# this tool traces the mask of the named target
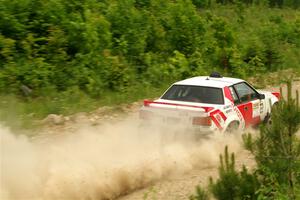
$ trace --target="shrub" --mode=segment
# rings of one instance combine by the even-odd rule
[[[299,96],[295,101],[291,96],[291,84],[288,84],[288,101],[283,100],[276,106],[272,112],[272,123],[261,126],[259,137],[253,139],[249,134],[243,136],[246,148],[250,150],[254,154],[257,167],[250,174],[245,167],[239,172],[235,167],[235,161],[234,154],[229,155],[227,146],[224,155],[220,156],[219,178],[215,181],[211,178],[210,180],[209,189],[216,199],[266,199],[288,199],[295,200],[300,198],[300,146],[300,141],[296,134],[300,127],[300,115]],[[196,194],[200,196],[204,190],[197,190]]]
[[[220,162],[219,173],[220,177],[215,183],[211,177],[210,182],[210,189],[212,193],[216,198],[220,200],[235,199],[257,199],[257,196],[255,192],[259,187],[259,183],[255,175],[248,172],[244,165],[242,172],[237,172],[235,165],[235,158],[233,153],[229,157],[228,148],[226,145],[225,149],[224,156],[220,155]]]

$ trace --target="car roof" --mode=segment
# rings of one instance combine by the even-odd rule
[[[219,88],[223,88],[227,86],[230,86],[237,83],[244,82],[244,80],[240,79],[227,77],[217,78],[206,76],[197,76],[199,77],[195,77],[187,79],[174,83],[174,85],[188,85],[199,86],[214,87]]]

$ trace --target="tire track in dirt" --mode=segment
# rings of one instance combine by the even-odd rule
[[[183,174],[176,176],[169,177],[163,180],[158,181],[150,186],[134,192],[125,196],[118,198],[118,200],[131,200],[150,199],[171,200],[178,199],[187,200],[191,194],[194,194],[196,185],[199,185],[203,187],[206,187],[209,181],[210,176],[215,179],[218,177],[218,163],[214,164],[209,167],[202,167],[196,168]],[[235,151],[237,163],[236,162],[237,169],[241,169],[244,164],[247,168],[251,170],[255,165],[253,157],[248,151],[244,150]],[[229,145],[229,151],[230,149],[230,143]]]

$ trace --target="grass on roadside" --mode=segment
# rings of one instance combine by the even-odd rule
[[[49,92],[42,97],[34,98],[27,97],[27,98],[9,95],[0,95],[0,119],[1,123],[14,129],[22,130],[23,129],[33,129],[38,127],[34,121],[43,119],[50,114],[54,114],[71,115],[80,112],[89,112],[103,106],[109,106],[117,108],[123,104],[129,104],[147,98],[154,98],[159,96],[166,90],[170,83],[166,83],[157,87],[141,85],[133,86],[126,90],[117,92],[105,92],[98,98],[92,98],[77,88],[73,88],[67,91],[59,93],[53,93]],[[267,75],[265,74],[258,75],[247,79],[250,83],[254,84],[258,88],[263,88],[269,85],[276,85],[282,83],[290,77],[300,77],[300,72],[296,70],[282,70],[284,71],[275,72]]]
[[[51,114],[71,115],[80,112],[90,112],[102,106],[109,106],[116,107],[122,104],[129,104],[143,99],[144,98],[154,98],[161,95],[161,94],[170,84],[164,84],[156,88],[148,86],[133,86],[130,90],[115,92],[104,92],[102,96],[96,99],[90,97],[81,91],[75,88],[74,89],[57,94],[49,94],[39,98],[21,97],[10,95],[0,95],[0,119],[1,123],[15,129],[30,129],[38,127],[33,122],[36,120],[40,120]]]

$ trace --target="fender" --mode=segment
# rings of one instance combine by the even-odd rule
[[[230,124],[233,122],[238,122],[239,126],[239,130],[242,130],[243,129],[245,125],[244,120],[241,121],[238,117],[237,115],[231,115],[230,117],[229,115],[224,125],[224,128],[222,129],[222,133],[224,133],[229,125]]]
[[[273,92],[264,91],[260,91],[261,93],[265,95],[265,97],[264,102],[266,106],[265,110],[266,116],[268,112],[270,115],[273,105],[278,102],[279,102],[280,98],[280,93],[276,92],[272,93]]]

